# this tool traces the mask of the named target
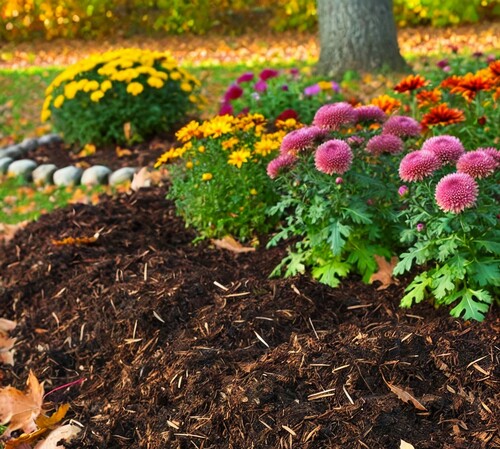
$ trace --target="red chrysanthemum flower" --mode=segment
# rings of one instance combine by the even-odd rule
[[[468,73],[462,77],[457,85],[451,88],[450,93],[458,93],[462,95],[467,101],[472,101],[475,97],[478,92],[491,90],[494,86],[494,82],[490,79],[484,76],[476,74]]]
[[[353,106],[346,102],[337,102],[339,103],[328,104],[319,108],[316,113],[312,124],[320,128],[332,131],[338,130],[344,126],[354,123],[356,120],[356,116]]]
[[[492,175],[497,167],[497,161],[489,154],[483,150],[477,150],[475,151],[471,151],[464,154],[458,159],[456,166],[458,172],[467,174],[478,179],[484,178]]]
[[[404,148],[404,144],[401,138],[395,135],[391,134],[383,134],[372,137],[367,143],[366,149],[370,154],[378,155],[384,153],[397,154],[402,152]]]
[[[278,157],[270,161],[267,167],[267,173],[270,178],[274,179],[282,172],[292,167],[298,158],[290,154],[280,154]]]
[[[469,175],[465,173],[452,173],[442,178],[436,186],[435,195],[435,199],[440,209],[446,212],[451,212],[456,214],[460,213],[467,208],[473,207],[476,202],[478,194],[478,186],[474,179]]]
[[[277,116],[275,121],[284,121],[288,119],[292,119],[299,120],[298,112],[293,109],[286,109],[283,111]]]
[[[220,108],[218,115],[222,116],[225,115],[233,115],[234,111],[234,109],[230,102],[223,102]]]
[[[435,154],[427,150],[418,150],[420,151],[415,151],[408,154],[401,160],[399,168],[399,175],[402,180],[410,182],[420,181],[434,173],[441,165],[439,159]]]
[[[366,105],[355,108],[356,118],[357,116],[357,122],[383,122],[387,117],[386,113],[379,107],[374,105]]]
[[[430,126],[445,126],[460,122],[465,121],[465,116],[462,110],[453,108],[449,108],[445,102],[433,108],[431,108],[429,112],[422,117],[421,123],[424,128],[428,128]]]
[[[324,135],[324,131],[315,126],[296,129],[290,132],[284,137],[281,143],[280,152],[283,154],[291,154],[295,155],[299,152],[307,149],[311,149],[315,146],[316,140]]]
[[[450,89],[457,86],[460,82],[461,81],[461,77],[456,75],[453,75],[443,80],[440,85],[443,88]]]
[[[254,78],[254,74],[251,72],[247,72],[238,77],[236,82],[239,84],[249,82],[253,80]]]
[[[325,173],[329,175],[336,174],[342,174],[349,170],[351,166],[353,158],[353,154],[351,149],[347,143],[338,139],[333,139],[324,143],[317,148],[315,155],[315,165],[318,171]]]
[[[422,76],[417,74],[418,75],[409,75],[398,83],[394,88],[395,91],[401,93],[406,92],[410,92],[423,87],[427,85],[428,81]]]
[[[460,157],[466,152],[461,142],[457,137],[446,135],[442,135],[440,136],[432,137],[426,140],[422,146],[422,150],[428,150],[434,153],[438,158],[442,164],[448,164],[457,162]]]
[[[406,116],[392,116],[387,120],[383,126],[382,134],[391,134],[396,135],[400,137],[416,137],[420,135],[422,128],[418,121],[410,117]]]
[[[431,90],[422,90],[416,94],[416,98],[419,108],[424,108],[431,105],[434,105],[440,102],[442,97],[442,92],[436,88]]]

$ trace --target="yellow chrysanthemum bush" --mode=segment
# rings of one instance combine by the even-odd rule
[[[56,130],[63,133],[66,142],[84,144],[126,143],[131,137],[138,141],[151,135],[169,131],[186,120],[186,116],[200,105],[202,98],[198,93],[200,84],[197,79],[179,66],[169,53],[137,49],[122,49],[92,56],[73,65],[57,76],[48,88],[41,115],[42,121],[51,120]]]
[[[231,235],[241,240],[247,240],[261,233],[269,232],[275,225],[279,217],[268,217],[266,211],[278,198],[273,184],[266,174],[266,166],[276,155],[279,150],[282,139],[286,133],[300,126],[294,119],[278,122],[275,130],[269,131],[265,118],[259,114],[234,117],[229,115],[217,116],[201,123],[192,121],[175,133],[180,145],[169,150],[160,157],[156,163],[157,167],[175,160],[169,167],[172,185],[167,196],[175,201],[178,214],[184,218],[186,225],[194,227],[198,232],[201,238]]]

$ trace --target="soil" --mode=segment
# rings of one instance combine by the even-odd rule
[[[0,248],[0,317],[18,320],[15,366],[1,368],[1,383],[23,389],[29,368],[33,369],[47,391],[78,379],[85,379],[81,384],[53,392],[45,401],[48,406],[70,401],[69,417],[82,424],[84,429],[70,447],[77,448],[369,448],[396,449],[402,439],[419,448],[498,448],[499,389],[498,310],[494,310],[482,324],[449,318],[447,309],[435,310],[427,303],[408,310],[397,307],[405,285],[393,285],[382,291],[351,277],[334,290],[303,276],[286,279],[270,279],[268,275],[286,253],[286,248],[265,249],[265,242],[253,253],[236,254],[213,247],[210,242],[192,243],[195,236],[175,214],[173,204],[165,199],[166,187],[155,187],[103,199],[98,205],[73,205],[44,216],[17,233],[11,241]],[[100,237],[92,244],[54,245],[53,240],[91,236],[98,231]]]

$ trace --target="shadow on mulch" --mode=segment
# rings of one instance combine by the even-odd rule
[[[14,369],[1,368],[1,382],[22,388],[30,368],[46,383],[46,390],[85,377],[84,384],[51,394],[47,400],[71,403],[70,416],[85,426],[73,448],[266,448],[399,448],[401,438],[418,448],[500,448],[498,432],[498,311],[493,311],[484,323],[468,323],[448,317],[446,309],[436,311],[426,303],[408,311],[397,308],[404,286],[393,286],[382,292],[351,277],[334,290],[301,276],[285,280],[267,277],[285,253],[284,247],[238,255],[212,248],[208,242],[192,245],[194,234],[186,229],[160,187],[101,201],[97,206],[75,205],[46,215],[19,232],[12,241],[0,248],[0,317],[19,320]],[[96,243],[79,246],[54,246],[52,239],[90,236],[101,233]],[[417,398],[425,410],[400,400],[388,386],[397,386]]]

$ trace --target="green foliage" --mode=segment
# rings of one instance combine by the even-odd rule
[[[396,167],[400,157],[390,153],[373,154],[366,150],[366,143],[374,136],[380,134],[381,128],[370,123],[357,123],[359,125],[319,134],[307,149],[291,151],[296,159],[291,165],[282,168],[276,180],[282,195],[278,204],[270,209],[270,215],[285,215],[281,230],[270,241],[269,246],[276,245],[280,240],[295,238],[288,255],[274,271],[274,275],[283,274],[289,276],[302,272],[308,267],[313,277],[324,283],[333,287],[337,286],[342,278],[353,272],[358,272],[366,283],[377,269],[374,254],[390,258],[398,246],[399,229],[396,220],[396,213],[400,205]],[[335,138],[350,142],[354,157],[349,170],[328,174],[320,169],[315,151],[323,143]],[[298,131],[305,132],[316,128],[312,127]]]
[[[273,183],[267,178],[266,171],[267,164],[279,147],[284,130],[270,133],[265,132],[266,122],[263,116],[256,114],[236,118],[228,115],[216,117],[203,123],[191,122],[177,132],[177,138],[183,142],[183,146],[169,150],[158,160],[157,167],[173,159],[180,159],[179,163],[168,166],[172,176],[172,183],[168,197],[174,200],[179,214],[185,219],[187,225],[195,228],[199,233],[201,238],[231,235],[242,240],[247,240],[258,234],[270,231],[275,226],[277,219],[269,219],[265,213],[266,209],[276,201],[277,197]]]
[[[105,53],[85,59],[70,67],[56,77],[47,90],[41,116],[43,121],[51,118],[55,128],[64,134],[65,142],[84,144],[125,143],[131,139],[140,140],[151,135],[169,131],[176,125],[185,120],[187,113],[200,103],[201,99],[196,93],[199,81],[183,69],[178,67],[174,59],[167,53],[135,49],[127,49]]]
[[[291,29],[301,31],[314,30],[317,22],[316,0],[253,0],[249,1],[237,0],[158,0],[145,2],[141,0],[4,0],[0,6],[0,40],[20,41],[41,38],[97,38],[118,33],[126,35],[164,33],[177,34],[190,33],[203,34],[211,30],[233,33],[241,32],[250,27],[280,31]],[[470,0],[466,3],[455,0],[394,0],[394,11],[396,22],[401,26],[430,24],[434,26],[454,25],[461,23],[474,23],[486,18],[498,17],[500,10],[497,0]]]
[[[261,114],[272,122],[289,118],[294,118],[303,123],[307,123],[311,121],[318,107],[326,103],[341,100],[340,87],[336,82],[323,80],[313,83],[310,76],[304,77],[298,69],[277,70],[269,68],[264,68],[257,77],[253,72],[247,72],[243,74],[233,83],[227,89],[222,99],[220,113],[228,113],[236,115],[248,112]]]

